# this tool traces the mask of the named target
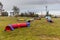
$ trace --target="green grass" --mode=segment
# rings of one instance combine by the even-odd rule
[[[16,18],[14,17],[0,17],[0,40],[60,40],[60,18],[53,18],[54,22],[55,23],[50,23],[46,22],[46,21],[43,17],[42,20],[36,20],[32,21],[30,27],[23,28],[15,29],[14,31],[6,32],[4,31],[5,27],[9,24],[13,24],[14,22],[14,24],[24,22],[26,21],[22,21],[18,22],[17,19],[24,18],[25,19],[29,19],[31,18],[23,17]]]

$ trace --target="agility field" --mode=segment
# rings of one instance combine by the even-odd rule
[[[22,19],[20,18],[24,19],[22,18],[26,19],[30,19],[26,17],[14,18],[16,17],[0,17],[0,40],[60,40],[60,18],[53,18],[54,22],[55,23],[48,23],[45,18],[43,18],[40,20],[36,20],[32,21],[30,27],[20,28],[16,29],[13,31],[8,32],[4,31],[5,27],[9,24],[14,24],[24,22],[26,21],[17,21],[17,19]]]

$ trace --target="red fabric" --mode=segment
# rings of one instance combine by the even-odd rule
[[[12,24],[12,26],[15,30],[15,28],[27,27],[27,23],[19,23],[17,24]],[[10,30],[12,29],[8,26],[6,26],[5,30],[8,31],[6,30]]]
[[[6,26],[5,30],[10,30],[12,29],[8,26]]]
[[[13,28],[16,28],[27,27],[27,24],[25,23],[20,23],[18,24],[12,24]]]

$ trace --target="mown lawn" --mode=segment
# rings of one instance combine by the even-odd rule
[[[26,21],[19,21],[18,23],[17,19],[23,18],[26,19],[30,19],[26,17],[14,18],[16,17],[0,17],[0,40],[60,40],[60,18],[53,18],[54,22],[55,23],[51,23],[45,22],[47,21],[43,18],[40,20],[36,20],[32,21],[30,27],[23,28],[15,29],[14,31],[6,32],[4,31],[5,27],[9,24],[13,24],[14,22],[14,24],[24,22]]]

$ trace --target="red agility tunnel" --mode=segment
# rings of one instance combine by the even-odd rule
[[[16,28],[28,27],[30,26],[30,22],[25,22],[27,23],[21,23],[15,24],[11,24],[7,26],[6,25],[5,31],[12,30],[14,30]]]

